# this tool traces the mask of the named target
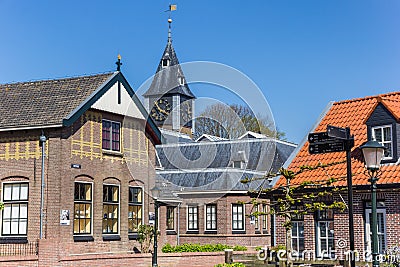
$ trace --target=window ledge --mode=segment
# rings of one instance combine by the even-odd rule
[[[74,242],[93,242],[94,240],[93,236],[87,236],[83,235],[83,236],[78,235],[74,235],[76,236],[73,236]]]
[[[0,244],[21,244],[28,243],[27,237],[0,237]]]
[[[186,234],[199,234],[199,231],[197,230],[187,230]]]
[[[246,234],[246,231],[244,230],[232,230],[232,234]]]
[[[114,151],[110,150],[102,149],[102,153],[108,155],[116,156],[121,157],[123,157],[123,153],[119,151]]]
[[[137,240],[139,237],[138,233],[129,233],[128,235],[128,239],[131,240]]]
[[[204,234],[217,234],[217,230],[206,230],[205,229]]]
[[[166,235],[177,235],[177,232],[174,230],[166,230]]]
[[[121,237],[118,235],[103,235],[103,241],[117,241],[121,240]]]

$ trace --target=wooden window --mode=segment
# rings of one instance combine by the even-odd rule
[[[378,251],[380,254],[384,254],[386,249],[386,211],[385,202],[381,201],[377,201],[377,224],[378,246]],[[365,215],[365,227],[366,231],[365,235],[366,243],[366,250],[368,251],[372,251],[371,247],[372,243],[372,234],[371,229],[372,219],[371,202],[367,202],[366,204]]]
[[[143,217],[143,189],[140,187],[129,187],[129,198],[128,203],[129,201],[128,214],[128,232],[130,233],[134,233],[138,231],[138,227],[143,224],[142,215]]]
[[[378,142],[386,148],[384,154],[383,159],[385,160],[394,158],[393,157],[393,152],[392,131],[392,126],[390,125],[386,125],[384,126],[380,126],[372,127],[372,139],[377,141]]]
[[[103,230],[103,234],[117,234],[118,232],[119,205],[119,186],[113,185],[103,185],[103,223],[102,228]]]
[[[74,197],[74,234],[91,234],[92,216],[92,184],[90,183],[75,182]]]
[[[27,236],[28,212],[28,195],[29,187],[28,183],[3,183],[3,196],[4,208],[2,214],[2,236]]]
[[[264,204],[262,206],[262,213],[263,211],[262,220],[262,225],[263,225],[262,227],[265,232],[267,229],[267,206],[268,205]]]
[[[175,222],[175,215],[174,217],[175,211],[175,207],[171,206],[167,206],[166,208],[167,212],[166,217],[166,230],[174,230]]]
[[[198,207],[196,206],[188,206],[188,230],[198,230]]]
[[[334,215],[333,210],[322,210],[316,212],[317,242],[317,257],[325,257],[329,258],[334,251]]]
[[[107,120],[103,120],[102,123],[102,148],[105,150],[116,151],[120,151],[120,123]]]
[[[206,205],[206,230],[217,230],[217,205],[215,204],[210,204]]]
[[[232,204],[232,230],[244,230],[244,209],[243,204]]]

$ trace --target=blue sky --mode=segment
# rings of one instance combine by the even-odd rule
[[[180,61],[187,62],[200,60],[218,62],[234,67],[249,76],[264,93],[274,115],[277,126],[286,133],[289,141],[300,142],[329,102],[385,93],[400,90],[400,0],[339,0],[187,1],[174,1],[179,9],[173,13],[173,43]],[[123,62],[122,71],[132,86],[137,88],[154,73],[167,40],[167,13],[162,12],[168,8],[169,1],[80,1],[76,0],[62,1],[40,1],[0,0],[0,60],[0,83],[4,83],[90,74],[114,70],[116,57],[120,52]],[[206,90],[193,84],[192,90],[198,96],[220,97],[229,103],[238,101],[224,91]]]

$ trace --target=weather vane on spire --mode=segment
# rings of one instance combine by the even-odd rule
[[[118,54],[117,61],[115,64],[117,65],[117,71],[120,71],[121,65],[122,65],[121,60],[121,56],[122,55]]]
[[[168,21],[169,25],[168,34],[168,42],[171,42],[171,25],[172,21],[171,16],[171,12],[176,10],[177,9],[177,5],[173,4],[170,4],[169,7],[169,9],[164,12],[169,12],[169,16]]]

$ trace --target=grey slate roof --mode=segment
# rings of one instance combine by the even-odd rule
[[[268,172],[277,172],[295,148],[296,146],[292,144],[267,138],[261,139],[253,139],[222,141],[205,142],[195,143],[162,145],[156,146],[159,159],[163,170],[157,170],[158,181],[164,181],[173,184],[176,188],[183,187],[189,190],[245,190],[258,188],[263,182],[259,180],[246,184],[240,182],[243,178],[261,177]],[[233,168],[232,161],[243,161],[244,165],[242,169],[238,168]]]
[[[180,65],[174,49],[172,45],[172,41],[169,39],[159,64],[155,75],[149,89],[142,95],[146,97],[151,96],[159,96],[167,94],[180,94],[186,96],[190,98],[195,98],[194,94],[192,93],[187,84],[185,79],[184,85],[180,85],[179,81],[179,77],[184,77],[184,75]],[[170,67],[163,67],[162,65],[163,59],[170,59]]]
[[[64,119],[76,108],[89,97],[92,93],[115,75],[114,72],[109,73],[87,76],[51,80],[5,84],[0,85],[0,128],[26,127],[62,125]]]

